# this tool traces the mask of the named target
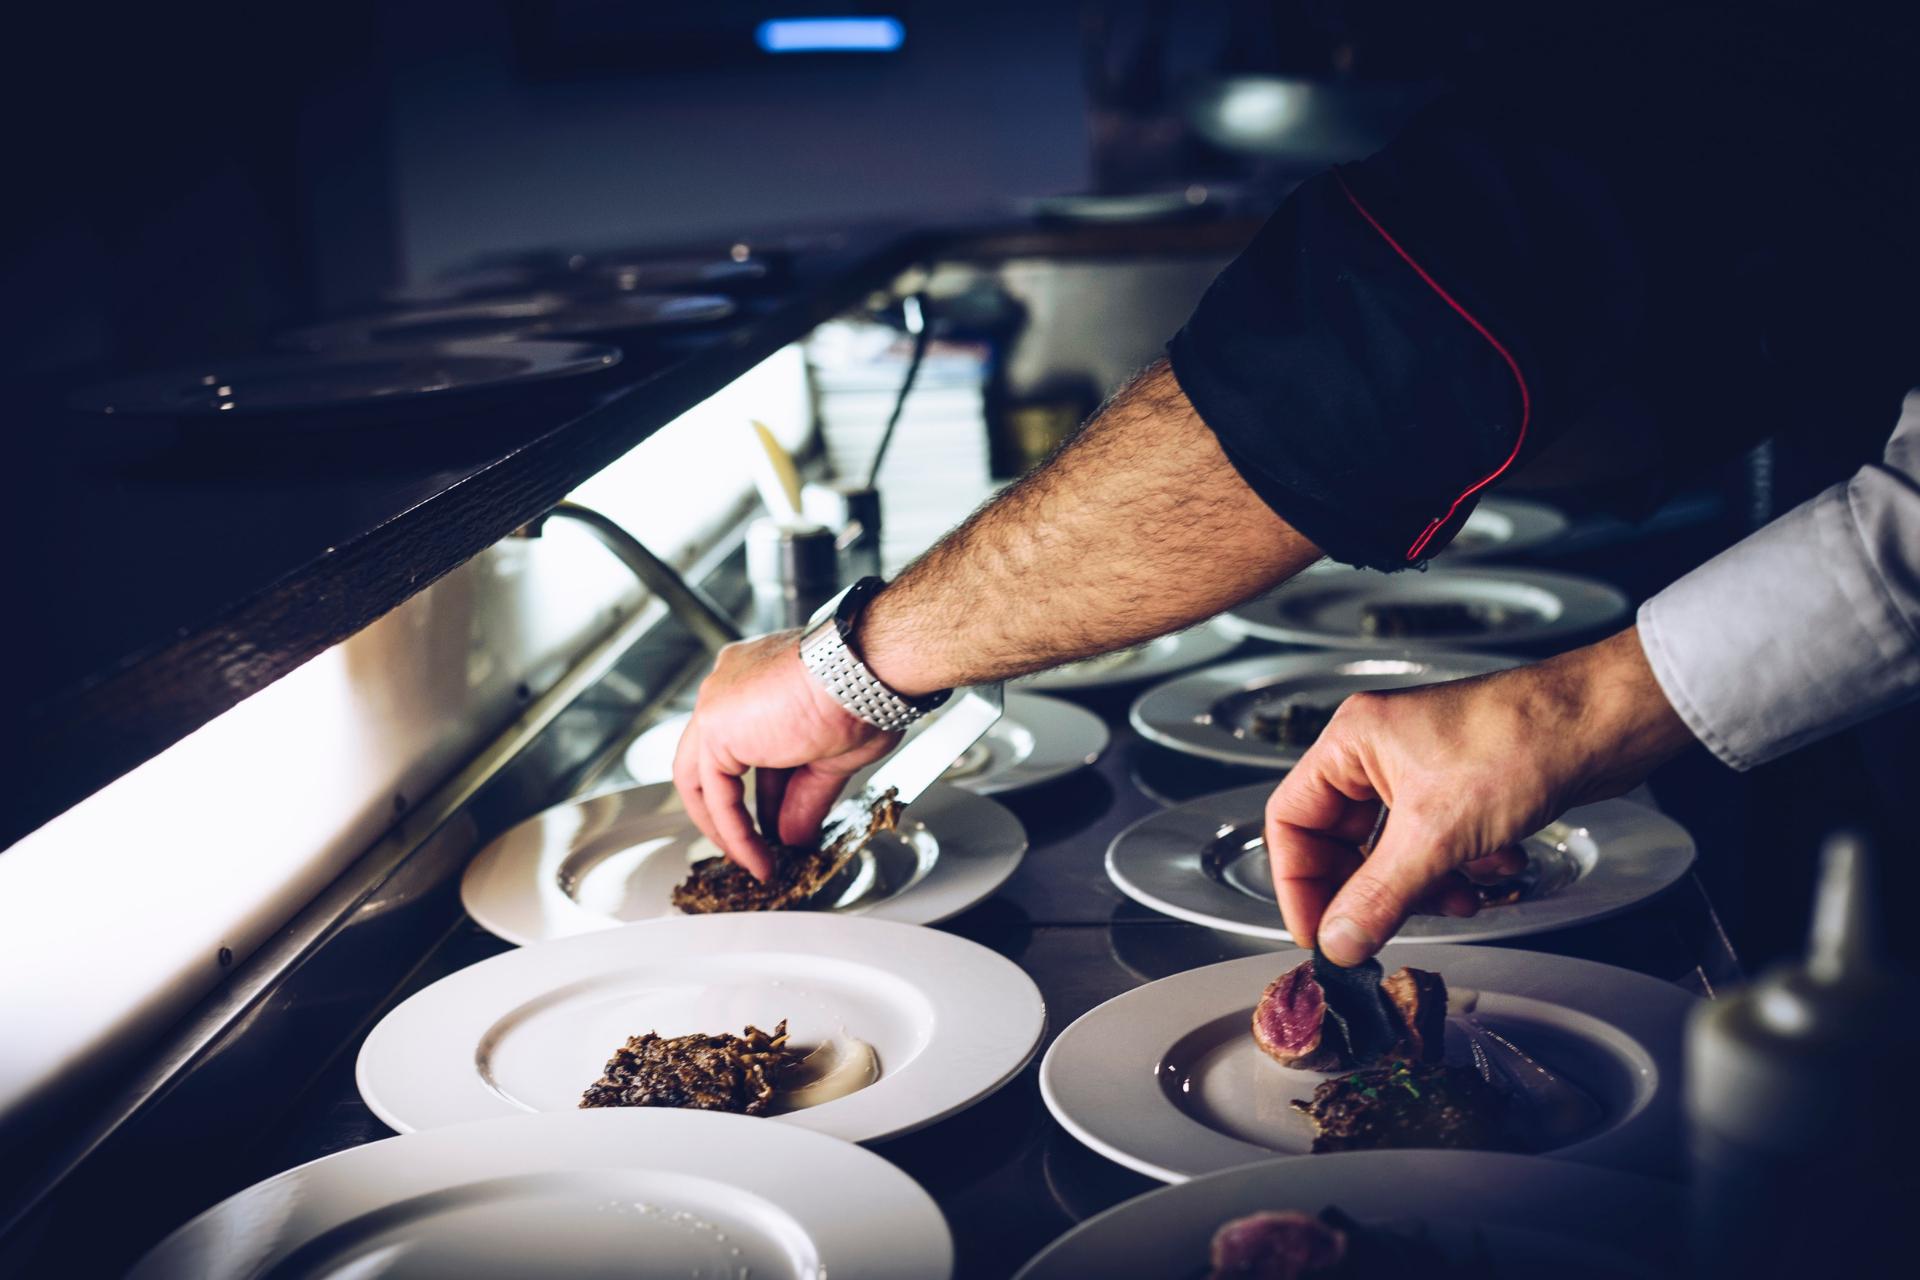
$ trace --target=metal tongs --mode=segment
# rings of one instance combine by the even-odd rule
[[[829,814],[820,837],[823,848],[844,836],[868,830],[875,809],[888,800],[903,808],[921,796],[1001,718],[1004,708],[1004,685],[999,682],[959,688],[947,709],[897,750],[887,762],[874,772],[859,791],[841,800]]]

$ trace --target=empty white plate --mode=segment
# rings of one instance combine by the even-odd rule
[[[471,1278],[701,1276],[810,1280],[950,1275],[953,1249],[945,1221],[929,1196],[892,1164],[855,1146],[794,1128],[715,1113],[646,1110],[515,1117],[372,1142],[289,1170],[222,1201],[169,1236],[132,1270],[136,1280],[295,1280],[300,1277]]]
[[[1018,691],[1006,693],[1003,716],[942,776],[944,781],[978,794],[989,795],[1046,784],[1096,762],[1111,740],[1104,721],[1089,711],[1061,700]],[[636,739],[625,754],[624,765],[638,783],[670,780],[674,755],[689,718],[684,712],[654,725]],[[939,712],[919,722],[908,733],[908,739],[939,720]]]
[[[1524,843],[1530,861],[1519,901],[1483,907],[1473,918],[1414,915],[1396,936],[1400,941],[1467,942],[1524,936],[1600,919],[1622,912],[1662,892],[1688,872],[1696,851],[1685,829],[1653,809],[1621,798],[1575,808]],[[1175,918],[1243,935],[1290,941],[1275,902],[1263,832],[1264,806],[1276,783],[1261,783],[1199,798],[1154,814],[1119,833],[1108,850],[1106,865],[1110,880],[1136,902]]]
[[[380,1119],[402,1132],[523,1112],[571,1112],[615,1051],[636,1034],[738,1033],[748,1024],[770,1030],[784,1018],[793,1044],[802,1047],[851,1038],[872,1047],[880,1070],[876,1081],[846,1096],[767,1119],[858,1142],[883,1139],[928,1125],[996,1091],[1030,1061],[1045,1027],[1041,993],[1018,966],[978,944],[933,929],[811,912],[670,918],[531,946],[481,961],[413,995],[379,1022],[360,1049],[356,1077],[362,1097]]]
[[[686,878],[691,863],[718,853],[687,817],[671,782],[602,793],[554,807],[514,827],[479,851],[462,878],[462,902],[473,919],[495,935],[521,945],[680,914],[671,904],[672,889]],[[857,860],[850,885],[830,907],[835,912],[917,924],[933,923],[954,916],[992,895],[1018,867],[1028,844],[1019,820],[995,802],[937,783],[903,812],[897,832],[877,834]]]
[[[1267,983],[1309,957],[1305,951],[1289,949],[1216,964],[1165,978],[1110,1000],[1073,1023],[1056,1039],[1041,1066],[1042,1097],[1062,1126],[1093,1150],[1148,1176],[1174,1182],[1278,1155],[1307,1155],[1314,1126],[1289,1103],[1307,1098],[1327,1074],[1285,1068],[1260,1051],[1250,1033],[1251,1014]],[[1665,1169],[1677,1154],[1679,1065],[1685,1019],[1696,1001],[1678,987],[1629,971],[1560,956],[1503,949],[1392,944],[1379,957],[1388,973],[1404,965],[1435,971],[1453,988],[1478,990],[1478,1019],[1589,1094],[1601,1107],[1599,1125],[1551,1152],[1555,1157],[1644,1169]],[[1449,1055],[1457,1032],[1449,1026]]]
[[[1382,650],[1481,648],[1538,644],[1584,636],[1624,620],[1631,608],[1626,595],[1597,579],[1539,570],[1462,566],[1390,573],[1344,568],[1300,574],[1273,592],[1222,615],[1221,624],[1240,634],[1286,643],[1324,647]],[[1458,605],[1485,611],[1487,623],[1470,629],[1399,635],[1369,635],[1362,631],[1362,614],[1373,605]]]
[[[1425,1235],[1457,1264],[1484,1256],[1497,1276],[1553,1276],[1570,1280],[1669,1276],[1680,1253],[1685,1223],[1684,1192],[1676,1184],[1582,1165],[1509,1154],[1455,1151],[1395,1151],[1328,1154],[1306,1161],[1271,1160],[1210,1175],[1136,1197],[1081,1224],[1043,1251],[1018,1273],[1017,1280],[1077,1280],[1099,1276],[1199,1277],[1207,1274],[1210,1240],[1225,1221],[1266,1210],[1295,1210],[1316,1216],[1330,1205],[1368,1227]]]
[[[1222,627],[1215,620],[1123,650],[1067,664],[1020,678],[1018,687],[1047,691],[1101,688],[1139,682],[1219,659],[1239,646],[1242,637]]]
[[[1521,665],[1518,659],[1496,655],[1445,652],[1393,654],[1333,650],[1307,654],[1263,656],[1207,668],[1173,678],[1143,693],[1131,706],[1130,722],[1145,739],[1186,754],[1251,767],[1286,768],[1297,762],[1309,744],[1283,743],[1261,734],[1258,719],[1289,705],[1328,715],[1349,695],[1365,690],[1397,689],[1455,680]]]

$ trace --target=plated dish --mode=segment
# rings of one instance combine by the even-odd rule
[[[1217,660],[1241,645],[1241,636],[1221,627],[1216,620],[1117,652],[1075,662],[1020,678],[1016,687],[1045,691],[1064,691],[1112,687],[1144,681]]]
[[[1311,1155],[1330,1133],[1379,1132],[1412,1131],[1400,1144],[1419,1147],[1455,1140],[1477,1146],[1506,1131],[1507,1120],[1477,1115],[1464,1138],[1435,1136],[1442,1108],[1466,1105],[1460,1076],[1429,1090],[1427,1072],[1471,1068],[1475,1040],[1488,1031],[1513,1045],[1591,1103],[1591,1110],[1562,1125],[1520,1115],[1538,1140],[1495,1142],[1591,1163],[1664,1170],[1677,1158],[1679,1048],[1693,996],[1655,979],[1587,961],[1504,949],[1393,944],[1380,956],[1383,968],[1438,974],[1456,1003],[1427,1025],[1432,1060],[1407,1048],[1401,1014],[1391,1011],[1371,1054],[1299,1058],[1289,1067],[1256,1034],[1256,1008],[1268,1013],[1280,984],[1311,956],[1296,949],[1232,960],[1164,978],[1110,1000],[1067,1027],[1049,1051],[1040,1069],[1043,1098],[1063,1127],[1095,1151],[1148,1176],[1176,1182],[1278,1155]],[[1380,1106],[1405,1102],[1399,1110],[1354,1118],[1354,1096],[1371,1087]],[[1341,1006],[1325,996],[1319,1005],[1296,994],[1284,1004],[1296,1013]],[[1343,1081],[1370,1069],[1383,1078]]]
[[[523,342],[508,346],[493,342],[449,341],[410,345],[212,361],[93,387],[75,394],[69,402],[75,409],[106,414],[214,419],[383,407],[516,387],[600,372],[618,363],[621,354],[612,347],[566,342]]]
[[[1292,1214],[1319,1220],[1330,1207],[1360,1229],[1428,1247],[1441,1257],[1360,1274],[1442,1277],[1449,1263],[1474,1276],[1554,1276],[1574,1280],[1667,1276],[1680,1258],[1685,1224],[1684,1192],[1673,1183],[1578,1164],[1487,1152],[1407,1151],[1350,1153],[1307,1160],[1268,1160],[1198,1178],[1134,1198],[1077,1226],[1029,1262],[1016,1280],[1075,1280],[1095,1276],[1203,1277],[1235,1274],[1213,1270],[1216,1245],[1245,1245],[1244,1233],[1222,1230],[1253,1215]],[[1361,1252],[1350,1239],[1340,1246],[1346,1260]],[[1328,1268],[1318,1275],[1356,1274]]]
[[[767,1124],[789,1124],[852,1141],[877,1141],[931,1124],[995,1092],[1031,1060],[1045,1027],[1044,1004],[1031,979],[1014,964],[977,944],[937,930],[813,912],[675,918],[539,944],[490,958],[435,983],[395,1008],[370,1032],[359,1054],[355,1076],[363,1099],[382,1121],[403,1132],[524,1112],[569,1112],[596,1103],[590,1090],[637,1088],[620,1106],[703,1106],[742,1111],[758,1086],[736,1091],[725,1065],[693,1056],[635,1047],[632,1041],[736,1038],[754,1053],[754,1030],[814,1061],[800,1080],[774,1073],[775,1097],[752,1118]],[[648,1084],[656,1070],[676,1075],[673,1097]]]
[[[653,783],[568,802],[528,819],[485,846],[468,865],[461,884],[462,903],[477,923],[504,939],[522,945],[676,915],[675,896],[695,864],[719,854],[688,818],[671,783]],[[876,836],[812,906],[840,913],[920,925],[947,919],[991,896],[1017,868],[1028,844],[1020,821],[997,803],[946,784],[936,784],[900,816],[897,829]]]
[[[1594,579],[1542,570],[1487,568],[1464,565],[1389,574],[1343,567],[1302,574],[1271,593],[1222,615],[1221,624],[1236,633],[1290,644],[1357,649],[1496,648],[1570,640],[1624,621],[1631,604],[1622,592]]]
[[[534,338],[584,338],[713,323],[734,314],[736,303],[718,295],[634,294],[595,299],[550,292],[535,292],[398,311],[331,322],[295,330],[280,337],[280,345],[296,350],[325,351],[387,343],[412,343],[460,340],[520,340]]]
[[[775,1277],[796,1280],[950,1275],[953,1244],[944,1219],[929,1196],[894,1165],[855,1146],[795,1128],[730,1116],[654,1110],[511,1118],[368,1143],[284,1172],[219,1203],[164,1239],[130,1273],[139,1280],[241,1280],[254,1277],[552,1277],[645,1274]]]
[[[1618,799],[1575,808],[1524,843],[1530,864],[1518,878],[1484,890],[1489,902],[1472,918],[1413,915],[1397,937],[1401,941],[1473,942],[1523,936],[1596,920],[1624,911],[1664,891],[1691,869],[1696,849],[1685,829],[1650,807]],[[1107,851],[1106,866],[1113,883],[1136,902],[1177,919],[1253,937],[1290,940],[1275,905],[1263,833],[1264,806],[1274,784],[1262,783],[1200,798],[1152,815],[1121,832]]]
[[[1133,703],[1129,719],[1145,739],[1186,754],[1232,764],[1266,768],[1286,768],[1297,762],[1345,697],[1360,691],[1404,688],[1470,677],[1520,665],[1518,658],[1468,653],[1391,654],[1339,650],[1296,655],[1268,655],[1216,666],[1182,675],[1151,688]]]
[[[1005,695],[1004,715],[944,775],[945,782],[985,796],[1047,784],[1096,762],[1110,742],[1110,734],[1101,718],[1069,702],[1012,690]],[[670,780],[674,755],[689,716],[681,713],[647,729],[629,748],[623,760],[630,775],[639,783]],[[909,737],[939,720],[938,712],[909,729]]]

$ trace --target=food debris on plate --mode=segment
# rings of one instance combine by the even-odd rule
[[[1291,700],[1274,707],[1256,709],[1240,735],[1280,745],[1303,747],[1311,745],[1329,724],[1338,706],[1319,705]]]
[[[880,1077],[877,1055],[867,1042],[846,1037],[833,1039],[809,1051],[791,1044],[784,1018],[769,1034],[749,1024],[741,1036],[693,1034],[664,1039],[654,1032],[630,1038],[609,1060],[600,1079],[587,1088],[579,1105],[583,1109],[611,1107],[666,1107],[720,1111],[757,1116],[815,1106],[851,1094]]]
[[[889,790],[872,806],[865,831],[849,832],[822,848],[775,847],[774,873],[764,882],[755,879],[749,871],[719,855],[694,863],[687,879],[672,890],[671,905],[687,914],[708,914],[721,912],[790,910],[805,905],[867,846],[878,832],[895,830],[902,808]]]
[[[1307,1101],[1293,1101],[1292,1106],[1315,1122],[1316,1132],[1310,1151],[1316,1153],[1392,1148],[1444,1148],[1500,1151],[1517,1149],[1510,1117],[1511,1099],[1471,1068],[1439,1063],[1393,1062],[1322,1082]]]
[[[1469,634],[1507,628],[1518,620],[1514,611],[1497,605],[1465,602],[1433,601],[1429,602],[1377,602],[1363,605],[1359,620],[1360,635],[1375,638],[1397,638]]]
[[[664,1039],[652,1031],[629,1039],[609,1060],[601,1077],[584,1092],[580,1108],[659,1106],[760,1115],[769,1110],[782,1075],[803,1056],[788,1045],[787,1022],[783,1019],[770,1034],[748,1025],[741,1036],[693,1034]]]

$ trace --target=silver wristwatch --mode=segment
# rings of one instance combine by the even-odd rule
[[[852,715],[885,731],[901,731],[945,702],[949,694],[944,691],[922,699],[907,699],[888,687],[866,667],[854,645],[857,622],[868,601],[886,584],[878,577],[864,577],[823,605],[802,637],[799,649],[801,660],[834,699]]]

